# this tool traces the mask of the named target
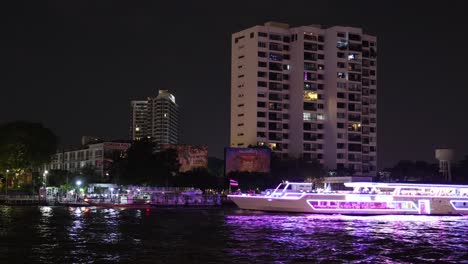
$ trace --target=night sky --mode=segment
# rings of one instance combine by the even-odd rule
[[[154,1],[59,1],[46,3],[42,1],[11,1],[10,6],[1,6],[1,63],[3,67],[0,83],[0,122],[22,120],[42,122],[59,136],[64,145],[78,145],[82,134],[124,139],[128,134],[130,100],[156,95],[158,89],[170,89],[181,109],[181,143],[196,144],[208,144],[210,155],[222,157],[223,147],[229,144],[230,40],[231,33],[268,21],[284,22],[296,26],[312,24],[357,26],[378,37],[378,143],[380,168],[390,166],[402,159],[434,161],[434,147],[455,147],[458,160],[468,153],[468,32],[465,14],[468,7],[461,1],[432,4],[426,1],[410,6],[409,1],[380,3],[376,1],[194,1]]]

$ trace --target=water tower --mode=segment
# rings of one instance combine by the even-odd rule
[[[436,149],[435,152],[435,156],[438,161],[439,159],[439,172],[441,172],[446,181],[450,182],[452,181],[451,170],[451,163],[454,159],[455,155],[453,149]]]

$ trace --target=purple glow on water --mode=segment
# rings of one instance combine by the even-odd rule
[[[372,216],[316,215],[279,214],[259,213],[254,213],[246,215],[232,215],[226,216],[226,224],[232,229],[230,240],[234,241],[228,247],[233,249],[232,255],[240,253],[267,261],[273,260],[286,261],[290,259],[300,259],[304,261],[322,262],[326,263],[335,261],[342,262],[362,261],[366,263],[409,263],[429,261],[451,261],[464,258],[468,244],[463,238],[468,230],[467,218],[462,216],[457,217],[386,215]]]

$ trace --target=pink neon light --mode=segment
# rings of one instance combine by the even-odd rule
[[[403,183],[389,183],[369,182],[348,182],[343,184],[348,187],[410,187],[431,188],[460,188],[464,189],[468,187],[467,185],[459,185],[437,184],[425,184]]]
[[[362,208],[338,208],[340,207],[335,208],[331,207],[327,208],[316,208],[313,204],[312,206],[311,202],[333,202],[340,203],[338,202],[345,203],[364,203],[360,201],[352,202],[354,201],[334,200],[307,200],[307,204],[313,209],[319,211],[333,210],[346,211],[354,211],[358,210],[361,211],[396,211],[409,212],[413,212],[418,211],[417,207],[415,203],[411,201],[393,201],[393,203],[402,203],[404,202],[412,204],[412,208],[410,209],[406,209],[386,208],[382,209]],[[386,202],[378,202],[381,203],[385,203],[386,205]],[[371,202],[367,202],[365,203],[369,203]]]

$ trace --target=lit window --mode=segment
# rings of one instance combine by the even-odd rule
[[[348,60],[353,61],[358,60],[358,55],[353,53],[349,53],[351,54],[348,54]]]
[[[325,120],[325,115],[323,114],[317,114],[317,120]]]
[[[137,127],[136,126],[135,131],[139,132],[137,131],[140,131],[140,129],[141,128]]]
[[[356,131],[360,131],[359,130],[361,126],[361,124],[359,123],[353,123],[351,126],[352,130]]]
[[[303,115],[303,120],[306,121],[310,121],[312,120],[312,116],[311,113],[304,112]]]
[[[304,100],[307,101],[314,101],[318,100],[318,94],[316,92],[308,91],[304,91]]]

